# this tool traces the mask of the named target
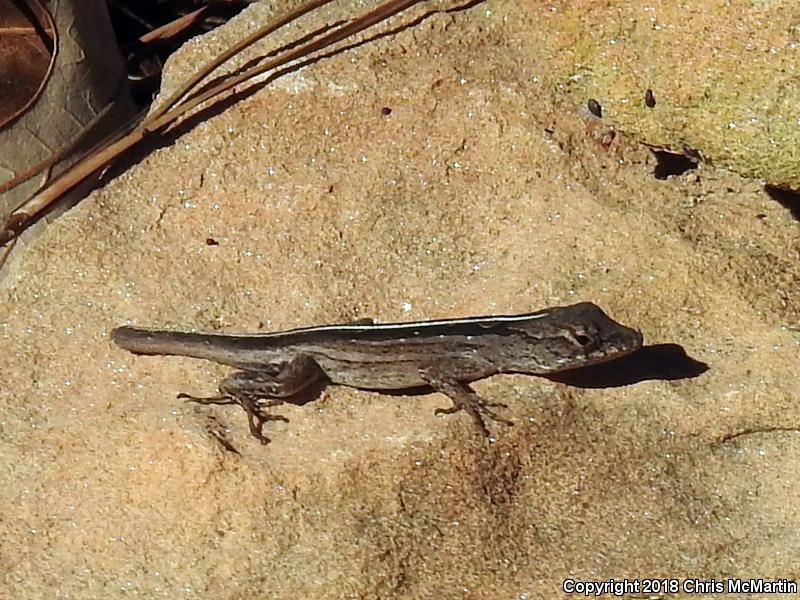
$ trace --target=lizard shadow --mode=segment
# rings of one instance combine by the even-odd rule
[[[549,380],[581,388],[598,388],[619,387],[647,380],[676,380],[696,377],[707,371],[709,366],[688,356],[683,348],[676,344],[659,344],[650,346],[646,346],[631,354],[609,362],[565,371],[545,376]]]

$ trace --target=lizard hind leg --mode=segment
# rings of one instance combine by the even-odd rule
[[[265,402],[265,398],[245,393],[231,391],[217,396],[207,397],[198,397],[183,393],[179,394],[177,398],[205,405],[222,405],[237,404],[246,412],[250,433],[264,445],[271,441],[263,433],[263,425],[268,421],[279,421],[288,422],[287,418],[280,415],[276,415],[266,412],[264,409],[282,404],[284,400],[276,399]],[[226,379],[220,386],[220,392],[226,389]]]
[[[289,422],[286,417],[270,413],[265,410],[284,403],[284,399],[294,396],[325,375],[319,366],[312,358],[305,355],[298,355],[290,361],[276,365],[265,365],[265,369],[240,371],[235,372],[221,382],[219,387],[220,395],[206,398],[193,397],[183,393],[179,397],[203,404],[237,404],[246,412],[250,433],[266,446],[270,441],[263,433],[263,426],[268,421],[278,421]]]
[[[265,410],[285,403],[283,397],[288,397],[297,392],[293,389],[288,389],[280,376],[266,375],[260,372],[243,371],[234,373],[223,381],[220,385],[221,398],[227,398],[227,401],[217,401],[213,398],[207,399],[202,403],[227,404],[238,404],[246,413],[250,433],[264,445],[269,443],[270,439],[263,434],[263,425],[269,421],[276,421],[289,422],[286,417],[271,413]]]
[[[231,400],[224,403],[236,403],[246,412],[250,433],[264,445],[268,444],[271,440],[263,434],[263,427],[266,422],[271,421],[277,421],[288,422],[287,418],[281,415],[273,414],[266,411],[266,409],[274,407],[283,403],[283,399],[270,399],[258,394],[255,394],[244,391],[240,391],[228,390],[232,393],[227,397]],[[221,385],[221,391],[226,389],[226,379]]]

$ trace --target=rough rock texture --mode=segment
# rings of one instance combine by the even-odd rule
[[[548,13],[540,3],[527,3],[534,13],[543,14],[539,26],[547,26],[546,40],[554,62],[548,66],[565,78],[564,84],[573,96],[583,94],[596,98],[604,108],[604,116],[641,141],[679,151],[687,146],[715,164],[748,176],[759,178],[774,186],[800,191],[800,40],[800,3],[768,0],[747,1],[709,0],[702,2],[573,2],[551,5],[557,9]],[[644,94],[650,88],[655,106],[647,107]]]
[[[583,20],[587,32],[617,27],[627,10],[652,15],[646,3],[519,3],[485,2],[457,12],[431,12],[454,5],[421,4],[379,29],[389,33],[285,76],[225,109],[192,121],[167,145],[152,152],[72,210],[15,256],[2,283],[0,423],[1,596],[19,598],[559,598],[563,579],[596,580],[614,577],[797,578],[800,555],[799,244],[796,197],[771,197],[758,182],[702,164],[668,179],[655,178],[655,156],[636,141],[587,116],[564,65],[575,61],[554,50],[568,17]],[[132,356],[111,345],[107,332],[123,322],[227,331],[271,330],[372,316],[385,321],[527,311],[582,300],[595,301],[620,322],[641,328],[649,345],[638,376],[591,386],[520,376],[498,376],[474,385],[483,396],[506,403],[515,428],[496,427],[493,441],[480,439],[466,416],[434,417],[433,409],[448,404],[440,395],[396,396],[329,386],[315,402],[279,409],[291,422],[269,424],[270,446],[252,440],[240,409],[184,404],[176,393],[210,394],[227,369],[191,359]],[[173,82],[274,13],[257,4],[226,27],[185,47],[167,73]],[[729,2],[704,16],[701,29],[746,28],[744,2]],[[282,33],[283,42],[349,13],[347,5],[335,5]],[[678,82],[697,69],[690,61],[664,57],[650,66],[670,69]],[[628,43],[640,48],[666,33],[648,28]],[[620,70],[637,71],[633,50],[618,58]],[[655,115],[667,95],[658,87]]]

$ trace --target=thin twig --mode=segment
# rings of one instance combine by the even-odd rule
[[[149,125],[163,115],[172,108],[205,78],[220,66],[234,56],[271,33],[311,11],[328,3],[333,0],[313,0],[258,29],[244,39],[238,42],[208,64],[203,66],[196,74],[187,80],[168,98],[145,119],[145,126]],[[148,126],[148,131],[153,129]]]
[[[244,82],[260,75],[267,71],[283,66],[292,61],[320,50],[359,32],[408,8],[422,0],[390,0],[378,8],[322,37],[281,55],[272,60],[252,68],[238,75],[226,79],[222,82],[199,95],[190,98],[178,106],[155,119],[148,118],[142,127],[149,132],[157,130],[174,121],[179,117],[201,104]]]
[[[113,100],[107,103],[87,124],[82,130],[44,159],[33,165],[13,178],[1,184],[0,185],[0,194],[4,193],[42,172],[52,167],[83,142],[86,137],[92,132],[92,128],[99,122],[106,117],[115,104]],[[103,144],[107,143],[108,140],[104,139],[101,143],[96,145],[93,150]],[[140,120],[142,115],[137,115]]]

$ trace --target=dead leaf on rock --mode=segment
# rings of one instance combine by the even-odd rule
[[[37,0],[29,0],[26,5],[18,5],[10,0],[0,0],[0,128],[5,127],[34,103],[41,94],[55,61],[56,33],[51,14]]]

